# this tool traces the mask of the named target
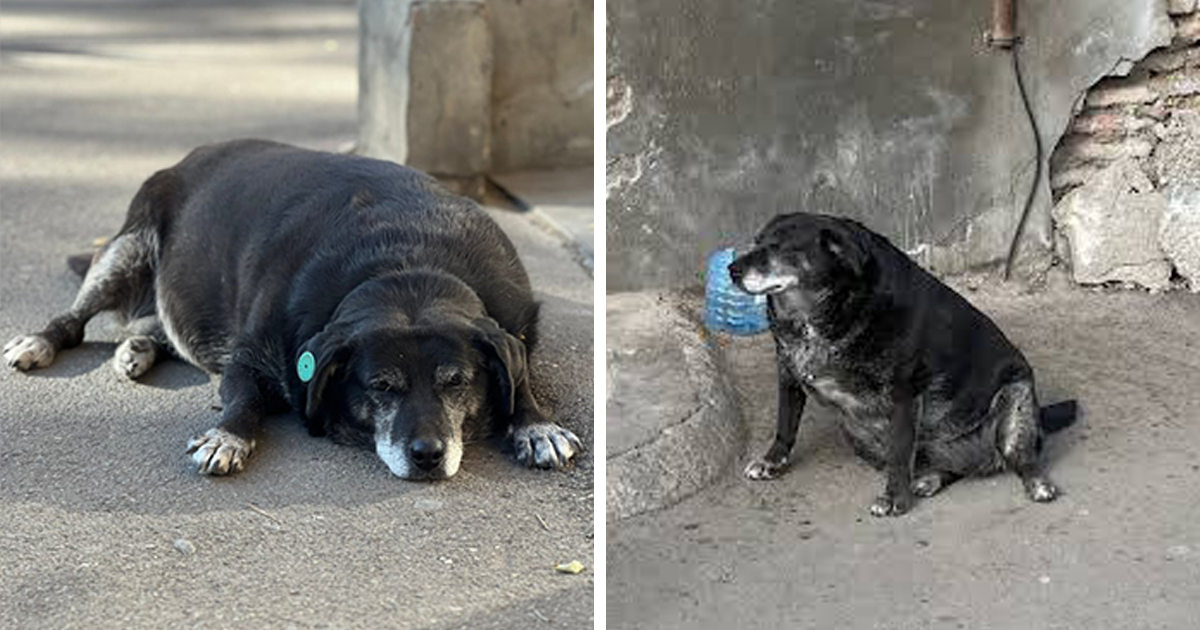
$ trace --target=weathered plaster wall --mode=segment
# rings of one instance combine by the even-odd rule
[[[885,234],[937,272],[995,269],[1003,260],[1033,174],[1033,140],[1016,92],[1009,55],[985,47],[982,36],[991,19],[989,1],[947,3],[936,0],[813,0],[809,2],[704,0],[610,0],[608,4],[608,290],[697,285],[705,256],[717,246],[745,241],[773,214],[801,209],[852,216]],[[1045,160],[1067,124],[1076,99],[1123,59],[1137,59],[1171,39],[1165,0],[1062,0],[1055,2],[1021,2],[1022,60],[1046,149]],[[1042,177],[1017,272],[1035,278],[1050,262],[1051,234],[1049,178]]]

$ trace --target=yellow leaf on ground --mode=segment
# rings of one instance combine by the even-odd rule
[[[559,564],[554,567],[556,571],[563,573],[577,574],[583,571],[585,567],[582,563],[576,560],[566,564]]]

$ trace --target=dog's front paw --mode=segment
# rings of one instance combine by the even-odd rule
[[[144,336],[130,337],[120,344],[114,354],[113,367],[118,373],[131,379],[137,379],[146,373],[155,363],[157,356],[157,351],[153,340]]]
[[[39,335],[20,335],[9,341],[4,347],[4,359],[8,366],[22,371],[49,366],[53,362],[56,352],[50,341]]]
[[[209,475],[225,475],[241,471],[245,466],[245,462],[255,447],[255,441],[242,438],[218,428],[213,428],[189,441],[187,451],[198,466],[198,472]]]
[[[892,516],[899,516],[909,512],[915,502],[914,495],[910,492],[904,492],[902,493],[888,494],[878,497],[870,506],[869,510],[872,515],[877,517]]]
[[[552,423],[546,422],[526,425],[515,429],[513,433],[514,450],[517,461],[525,465],[548,469],[565,467],[575,454],[583,451],[581,440],[570,431]]]
[[[779,476],[787,464],[787,460],[777,463],[772,463],[764,459],[751,461],[745,468],[743,472],[744,476],[752,480],[770,480]]]

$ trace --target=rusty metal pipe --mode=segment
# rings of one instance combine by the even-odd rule
[[[1016,0],[993,0],[992,9],[992,27],[988,34],[988,43],[994,47],[1003,48],[1010,48],[1019,40],[1015,32],[1016,12]]]

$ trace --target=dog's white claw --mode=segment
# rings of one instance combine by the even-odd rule
[[[913,506],[914,496],[906,494],[895,496],[880,496],[870,505],[869,510],[870,514],[875,517],[896,516],[900,516],[905,514],[910,511]]]
[[[244,469],[246,460],[255,448],[255,441],[244,439],[218,428],[213,428],[189,441],[187,449],[201,474],[214,475],[224,475],[238,472]]]
[[[786,462],[778,464],[771,464],[764,460],[756,460],[749,463],[744,470],[744,476],[752,480],[768,480],[776,478]]]
[[[55,351],[51,343],[43,337],[38,335],[21,335],[10,340],[4,347],[4,359],[8,366],[22,371],[49,366],[55,358]]]
[[[514,451],[516,459],[523,464],[540,468],[561,468],[566,466],[575,455],[583,450],[581,440],[570,431],[552,423],[538,423],[524,426],[516,429],[513,434]]]
[[[118,373],[131,379],[137,379],[146,373],[155,363],[157,356],[157,351],[154,343],[149,337],[138,336],[129,338],[120,344],[114,354],[113,367]]]

